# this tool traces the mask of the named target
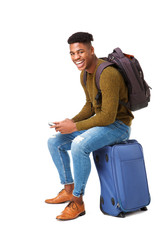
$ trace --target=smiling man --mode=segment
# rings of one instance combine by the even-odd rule
[[[70,54],[73,62],[75,63],[79,70],[86,70],[90,73],[93,73],[97,64],[98,59],[94,53],[94,49],[90,42],[85,44],[83,43],[74,43],[70,44]]]
[[[100,64],[104,62],[103,60],[97,58],[92,45],[93,37],[91,34],[83,32],[79,32],[72,35],[68,40],[71,58],[73,62],[81,72],[80,78],[81,80],[81,84],[84,90],[86,98],[86,102],[81,111],[76,116],[71,119],[67,119],[57,122],[53,122],[53,126],[50,127],[55,129],[58,133],[48,140],[48,147],[54,163],[58,171],[61,183],[64,185],[64,189],[54,198],[48,199],[44,202],[54,204],[69,202],[62,213],[56,217],[59,220],[67,220],[74,219],[85,214],[85,208],[83,200],[83,197],[87,181],[91,170],[90,153],[107,145],[111,145],[128,139],[130,134],[130,127],[133,117],[132,113],[123,105],[119,104],[119,100],[128,103],[128,90],[122,77],[118,70],[110,66],[103,70],[100,77],[101,101],[97,102],[96,98],[98,91],[95,81],[96,70]],[[70,165],[70,159],[67,150],[71,150],[73,163],[74,179],[72,175]],[[87,74],[87,80],[85,85],[83,78],[84,74]]]

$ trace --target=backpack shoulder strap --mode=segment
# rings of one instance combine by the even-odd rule
[[[87,76],[87,72],[88,71],[84,70],[83,79],[83,81],[86,87]]]
[[[106,61],[102,63],[98,66],[96,73],[95,79],[97,88],[100,90],[100,84],[99,79],[100,81],[100,76],[103,70],[109,66],[114,65],[114,63],[107,61]]]
[[[103,70],[109,66],[114,65],[114,63],[107,61],[106,61],[102,63],[98,66],[96,73],[95,78],[97,88],[100,90],[100,86],[99,79],[100,81],[100,76]],[[83,81],[86,87],[87,75],[87,71],[84,71],[83,77]]]

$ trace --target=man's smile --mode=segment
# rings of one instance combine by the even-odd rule
[[[74,62],[77,66],[78,68],[82,68],[84,65],[85,60],[79,60]]]

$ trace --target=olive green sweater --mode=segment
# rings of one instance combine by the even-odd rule
[[[88,129],[97,126],[105,126],[111,124],[117,120],[121,120],[125,124],[129,126],[131,125],[132,120],[134,117],[131,112],[125,107],[123,105],[119,104],[119,100],[126,102],[128,101],[128,90],[126,86],[123,78],[117,69],[111,66],[104,69],[100,77],[100,87],[102,95],[102,101],[99,105],[95,99],[98,92],[96,85],[95,78],[96,71],[98,66],[104,61],[98,58],[98,63],[95,70],[93,74],[87,73],[86,87],[83,81],[83,77],[84,71],[81,72],[80,80],[86,96],[86,102],[81,111],[74,117],[71,119],[76,123],[77,131]]]

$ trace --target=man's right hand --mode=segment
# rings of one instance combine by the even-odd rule
[[[70,119],[65,119],[65,120],[57,122],[52,122],[55,124],[49,128],[55,128],[56,132],[61,132],[63,134],[67,134],[77,131],[76,124]]]

